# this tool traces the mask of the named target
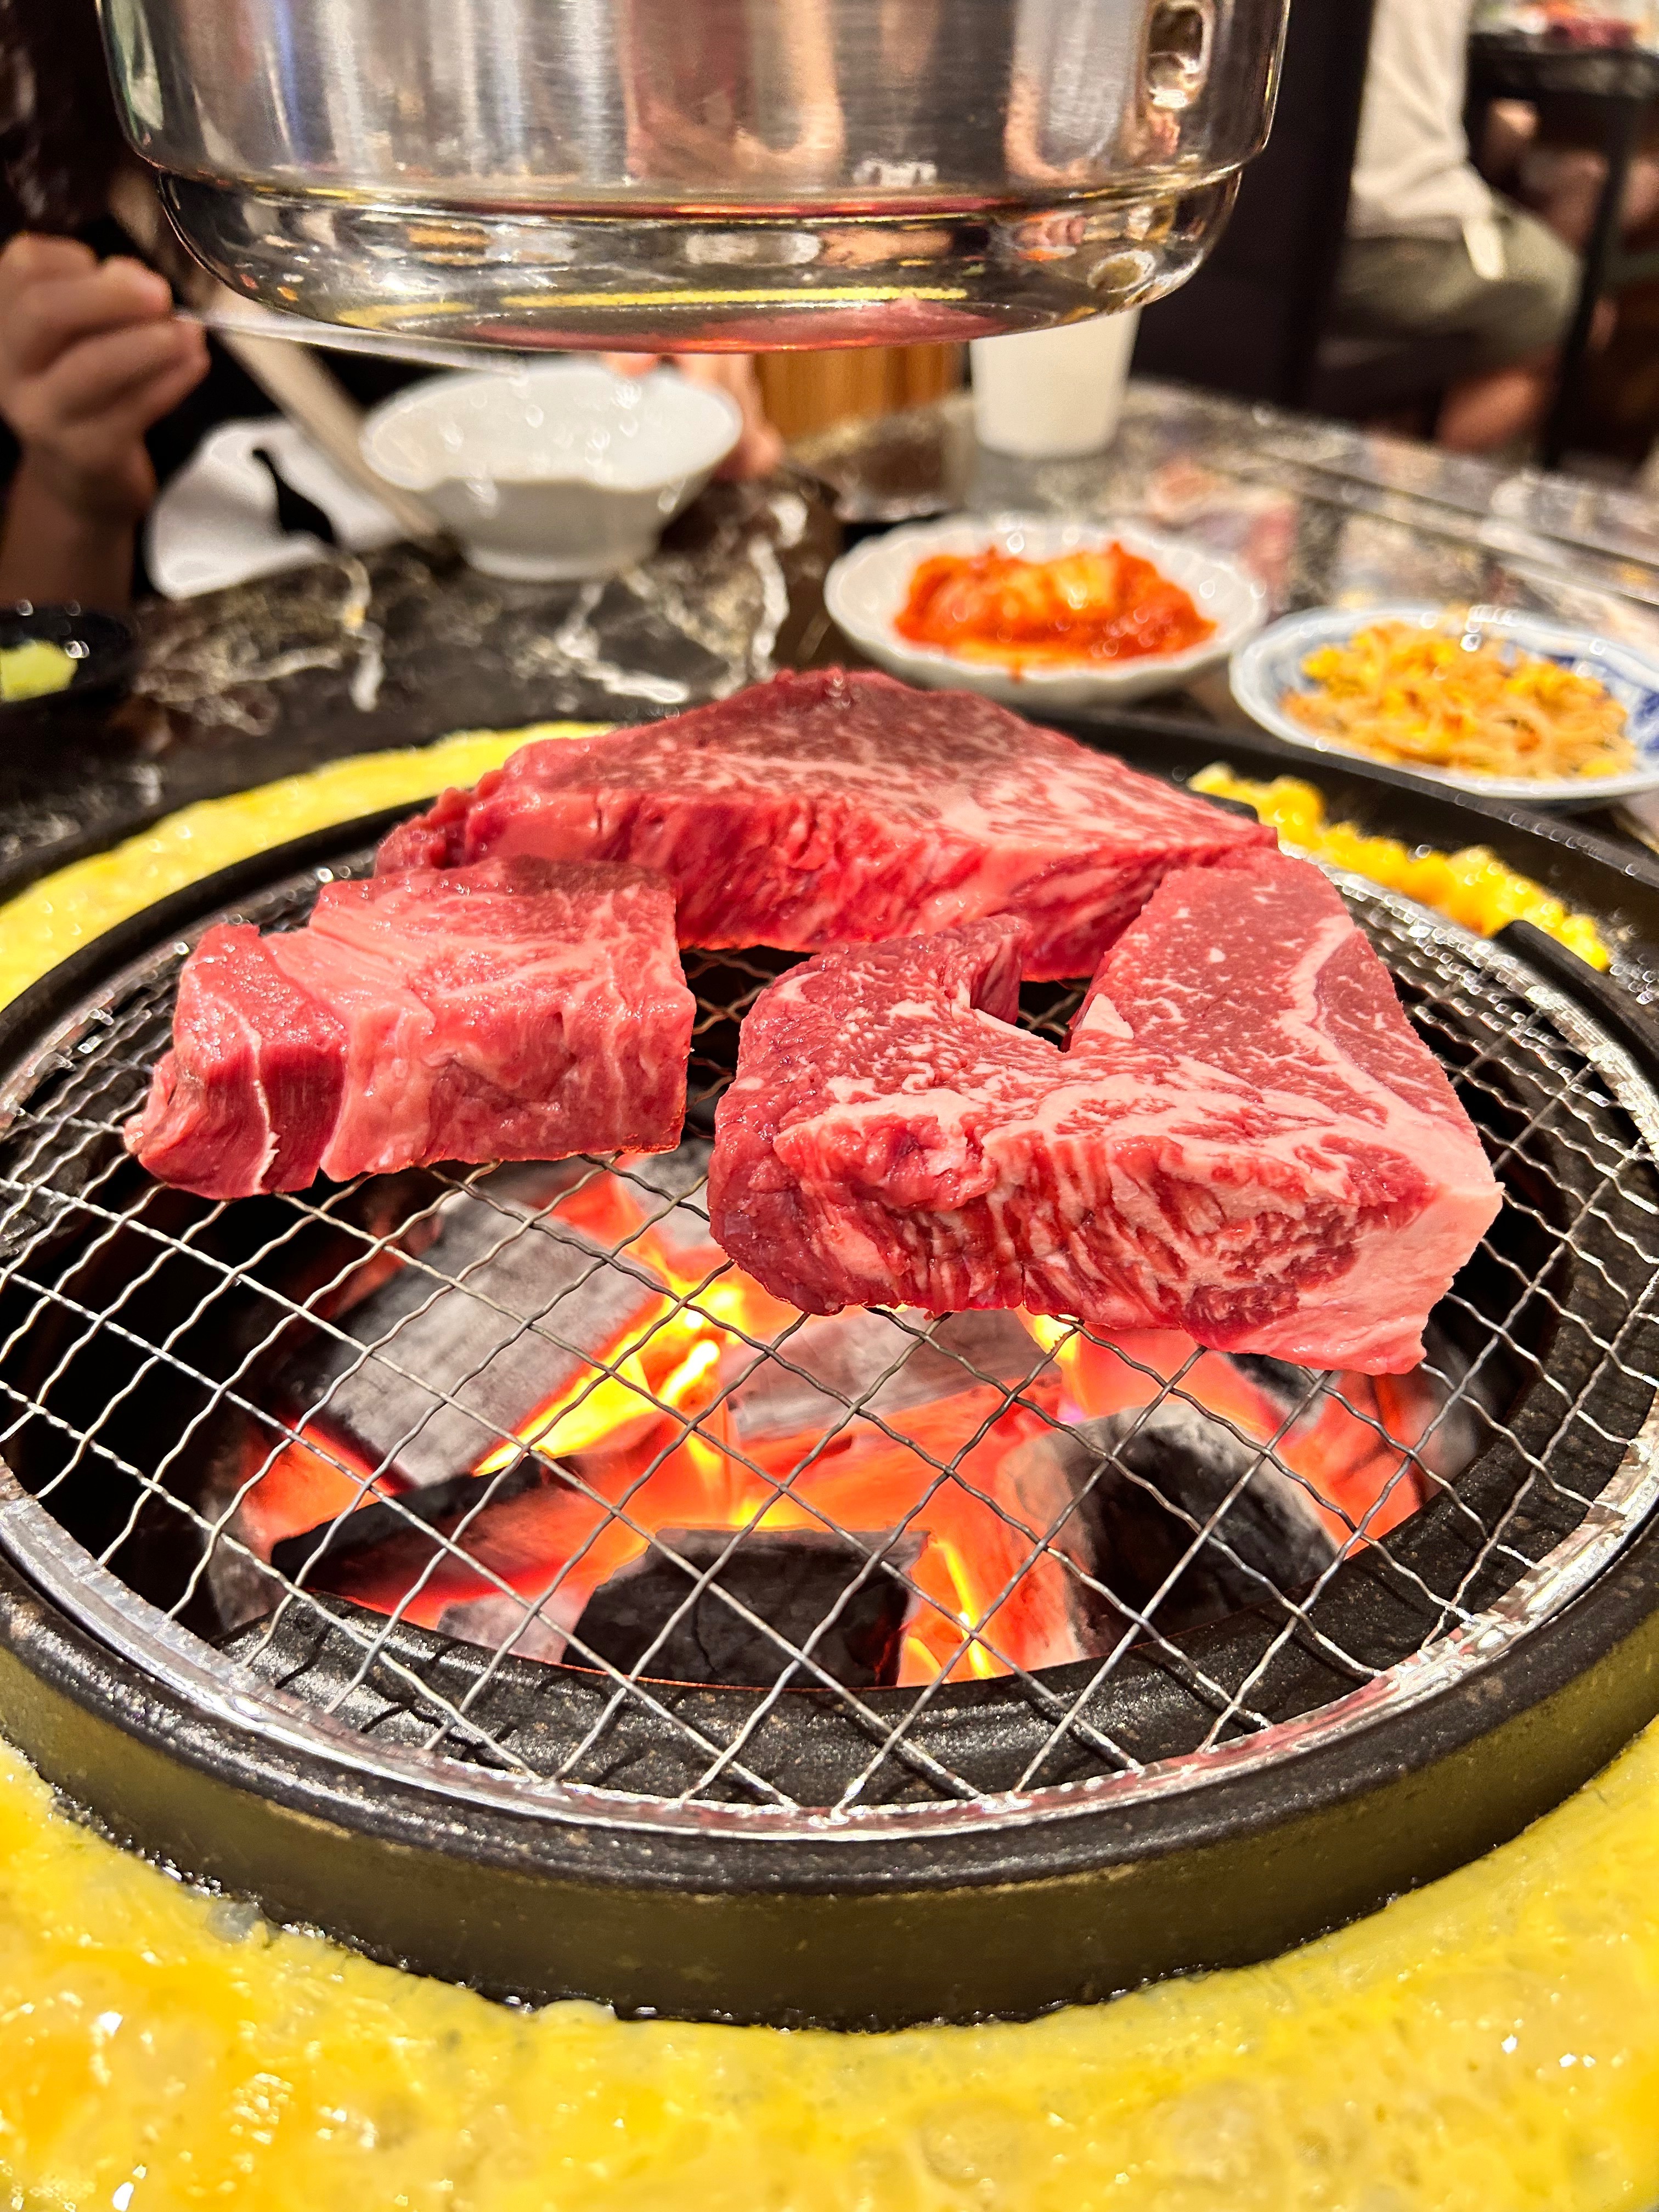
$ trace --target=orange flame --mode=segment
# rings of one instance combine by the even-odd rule
[[[1231,1361],[1173,1332],[1145,1333],[1101,1344],[1068,1322],[1026,1315],[1036,1374],[1015,1400],[989,1383],[896,1415],[848,1414],[838,1425],[739,1446],[727,1400],[734,1382],[799,1319],[704,1238],[686,1245],[647,1212],[634,1188],[618,1175],[597,1174],[559,1200],[561,1218],[660,1283],[661,1293],[607,1352],[479,1458],[474,1473],[488,1477],[515,1464],[528,1444],[579,1475],[490,1504],[434,1561],[427,1537],[416,1574],[392,1545],[331,1587],[362,1603],[433,1627],[450,1606],[508,1589],[571,1626],[591,1595],[666,1528],[852,1531],[912,1562],[897,1678],[902,1685],[982,1678],[1079,1657],[1074,1546],[1063,1499],[1046,1492],[1040,1447],[1054,1423],[1148,1405],[1171,1384],[1277,1454],[1314,1487],[1337,1539],[1380,1535],[1421,1503],[1420,1480],[1410,1457],[1432,1410],[1401,1384],[1344,1377],[1353,1413],[1332,1398],[1288,1435],[1273,1401]],[[353,1510],[372,1495],[362,1456],[337,1437],[282,1450],[244,1504],[248,1540],[266,1558],[276,1542]]]

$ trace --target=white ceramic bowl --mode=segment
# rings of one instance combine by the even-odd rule
[[[1526,611],[1485,606],[1469,610],[1470,628],[1530,653],[1548,658],[1601,683],[1626,709],[1627,731],[1638,751],[1638,764],[1627,771],[1603,777],[1524,778],[1488,775],[1410,763],[1389,763],[1383,765],[1486,797],[1519,799],[1534,805],[1597,804],[1659,787],[1659,659],[1626,645]],[[1401,621],[1435,629],[1445,619],[1444,605],[1413,601],[1345,609],[1321,608],[1284,617],[1248,644],[1234,659],[1230,673],[1233,696],[1244,711],[1270,732],[1311,753],[1334,754],[1377,765],[1376,757],[1310,732],[1283,710],[1285,696],[1314,688],[1302,670],[1306,656],[1321,647],[1345,642],[1360,629],[1382,621]]]
[[[1239,566],[1194,544],[1148,532],[1132,522],[1066,520],[1047,516],[1005,514],[981,517],[965,515],[898,528],[862,544],[833,564],[825,582],[826,605],[837,626],[872,659],[912,683],[939,688],[970,689],[1035,714],[1119,703],[1175,687],[1224,660],[1261,625],[1266,609],[1265,588]],[[1216,628],[1210,639],[1182,653],[1139,658],[1116,664],[1085,663],[1021,671],[1007,664],[966,659],[907,641],[892,625],[908,598],[911,577],[919,562],[935,555],[970,555],[991,547],[1038,562],[1084,548],[1103,547],[1115,540],[1186,589]]]
[[[422,497],[459,538],[470,562],[484,572],[509,578],[556,580],[612,574],[649,555],[667,523],[695,497],[738,441],[742,418],[733,400],[664,368],[636,379],[616,376],[599,363],[560,360],[514,373],[450,374],[430,378],[374,410],[362,426],[363,458],[382,477]]]

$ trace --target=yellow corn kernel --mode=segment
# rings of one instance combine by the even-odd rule
[[[1217,762],[1192,777],[1190,787],[1206,795],[1237,799],[1251,805],[1286,844],[1325,863],[1400,891],[1482,935],[1491,937],[1513,920],[1527,919],[1600,970],[1610,966],[1610,956],[1591,917],[1574,911],[1536,882],[1503,863],[1488,848],[1475,846],[1449,854],[1430,848],[1413,853],[1396,839],[1370,835],[1355,823],[1327,822],[1323,799],[1315,785],[1285,775],[1261,783],[1238,776],[1224,763]]]

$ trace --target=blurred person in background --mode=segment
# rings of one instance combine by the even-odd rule
[[[163,479],[186,461],[208,428],[233,416],[269,415],[270,399],[191,322],[178,316],[169,277],[148,266],[111,214],[112,194],[138,181],[116,122],[92,0],[0,0],[0,600],[125,606],[133,592],[139,527]],[[676,363],[688,376],[728,389],[742,406],[745,429],[725,473],[762,474],[781,457],[781,440],[765,417],[751,359],[745,356],[689,357]],[[376,400],[421,374],[397,365],[335,356],[335,372],[357,399]],[[612,356],[617,367],[635,373],[653,365],[656,356]]]
[[[1578,254],[1586,250],[1606,181],[1607,161],[1600,148],[1601,124],[1593,108],[1569,98],[1551,100],[1546,118],[1528,102],[1495,100],[1489,110],[1479,152],[1482,173],[1534,213]],[[1659,212],[1659,159],[1645,149],[1634,156],[1628,173],[1620,216],[1620,228],[1627,234],[1644,229]]]
[[[1344,251],[1337,283],[1332,327],[1347,335],[1459,341],[1463,372],[1446,393],[1436,431],[1438,442],[1455,452],[1496,452],[1526,436],[1541,420],[1550,403],[1562,340],[1576,305],[1580,271],[1577,254],[1557,228],[1493,191],[1474,165],[1463,126],[1468,42],[1474,0],[1376,0]],[[1563,180],[1564,213],[1577,230],[1584,179],[1576,170]],[[1605,343],[1614,311],[1605,302],[1596,337]]]
[[[155,493],[155,470],[145,439],[207,376],[210,358],[201,330],[173,321],[170,287],[132,255],[131,244],[107,216],[108,196],[124,155],[89,5],[42,6],[38,0],[0,0],[0,479],[7,482],[0,538],[0,599],[76,599],[120,606],[131,591],[135,526]]]
[[[132,589],[136,531],[157,492],[157,475],[145,437],[206,378],[210,360],[204,331],[175,318],[167,282],[128,254],[100,260],[89,245],[72,238],[21,234],[0,252],[0,416],[17,444],[0,535],[0,600],[125,606]]]

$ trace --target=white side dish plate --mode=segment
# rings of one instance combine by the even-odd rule
[[[1497,776],[1405,762],[1381,763],[1486,797],[1513,799],[1535,805],[1601,803],[1659,787],[1659,659],[1628,645],[1524,611],[1479,605],[1469,610],[1470,629],[1598,680],[1626,709],[1627,731],[1639,754],[1638,765],[1613,775],[1536,778]],[[1446,617],[1443,605],[1412,601],[1354,608],[1310,610],[1279,620],[1236,653],[1231,668],[1231,691],[1238,705],[1262,727],[1300,749],[1379,764],[1376,757],[1310,732],[1284,710],[1286,696],[1316,689],[1302,671],[1306,657],[1322,647],[1344,644],[1361,629],[1382,621],[1415,623],[1430,630],[1438,627]]]
[[[1266,613],[1266,589],[1240,566],[1191,542],[1150,532],[1130,521],[1067,520],[1033,514],[1004,514],[987,516],[963,515],[903,526],[865,542],[832,565],[825,582],[826,605],[841,630],[873,661],[908,682],[933,688],[972,690],[1034,715],[1121,703],[1177,687],[1223,662],[1260,627]],[[922,561],[939,555],[971,556],[990,548],[1036,562],[1114,543],[1154,563],[1164,575],[1184,588],[1216,629],[1209,640],[1178,653],[1023,670],[908,642],[895,629],[894,619],[907,602],[913,573]]]

